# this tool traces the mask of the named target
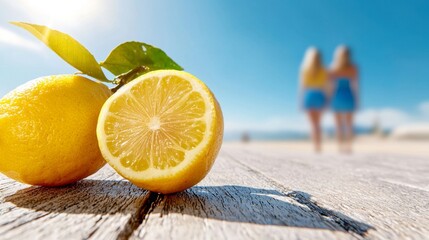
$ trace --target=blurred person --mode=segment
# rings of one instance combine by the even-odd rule
[[[250,140],[250,134],[249,136],[248,132],[243,132],[241,136],[241,142],[246,143],[248,143]]]
[[[353,122],[354,113],[357,107],[359,90],[358,79],[358,70],[357,68],[351,59],[351,52],[349,48],[345,46],[338,46],[335,51],[335,54],[331,66],[329,76],[330,74],[330,89],[331,107],[334,113],[336,125],[336,133],[340,152],[347,153],[351,153],[352,149],[352,143],[354,135]]]
[[[315,47],[309,47],[306,52],[300,70],[300,82],[302,102],[303,109],[306,111],[311,125],[311,134],[315,152],[321,152],[321,120],[323,111],[326,105],[326,88],[328,79],[328,75],[323,65],[320,52]]]

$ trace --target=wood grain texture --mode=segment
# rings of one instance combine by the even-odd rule
[[[0,239],[202,239],[414,239],[428,239],[429,229],[429,157],[401,156],[394,154],[357,154],[350,156],[331,154],[321,155],[305,154],[275,146],[268,147],[256,144],[225,144],[210,174],[198,185],[184,192],[165,196],[147,192],[134,186],[106,167],[94,175],[73,185],[57,188],[31,187],[0,176]]]
[[[264,147],[250,144],[246,145],[225,147],[225,152],[232,158],[255,169],[259,172],[290,188],[311,194],[311,199],[319,205],[328,209],[333,209],[372,226],[368,231],[367,237],[373,239],[429,239],[429,157],[402,156],[385,154],[356,154],[348,156],[332,154],[321,155],[294,153],[288,149]]]
[[[116,239],[132,230],[128,229],[136,219],[136,214],[147,199],[147,192],[136,187],[126,181],[122,181],[109,167],[105,167],[95,175],[70,186],[55,188],[33,187],[2,179],[2,185],[0,215],[0,239]]]

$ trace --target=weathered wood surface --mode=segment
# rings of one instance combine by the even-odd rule
[[[421,156],[417,157],[380,154],[357,154],[350,156],[329,154],[320,156],[300,153],[277,146],[266,147],[256,144],[238,145],[225,144],[211,173],[197,186],[181,193],[163,196],[138,189],[106,167],[96,174],[71,186],[56,188],[33,187],[17,183],[4,177],[0,176],[0,239],[217,239],[429,239],[429,157]]]
[[[349,156],[329,154],[320,156],[311,154],[295,153],[290,149],[273,148],[254,146],[226,148],[226,152],[233,158],[240,156],[237,160],[249,165],[261,173],[280,183],[289,187],[312,195],[312,200],[320,206],[340,212],[347,216],[365,223],[371,226],[365,237],[377,239],[429,239],[429,157],[400,156],[385,154],[357,154]]]
[[[124,181],[109,168],[104,168],[98,173],[89,179],[83,180],[74,185],[58,188],[29,187],[3,178],[0,187],[2,198],[0,208],[0,239],[87,239],[91,238],[98,239],[114,239],[130,230],[127,229],[146,200],[148,192],[135,187],[128,182]]]

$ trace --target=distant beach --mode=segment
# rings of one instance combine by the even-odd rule
[[[396,140],[388,138],[382,138],[370,136],[360,136],[356,138],[354,146],[354,152],[360,154],[372,154],[399,155],[425,157],[429,157],[429,141],[425,140]],[[281,148],[293,152],[306,153],[313,154],[311,142],[306,138],[297,139],[289,138],[291,139],[274,140],[276,139],[267,140],[253,139],[246,143],[231,140],[224,143],[224,145],[231,146],[248,146],[252,148],[261,148],[265,150],[276,149]],[[323,154],[335,154],[338,152],[336,142],[334,139],[325,139],[323,143]]]
[[[236,130],[232,131],[226,131],[224,135],[224,141],[240,141],[244,134],[247,134],[250,140],[265,141],[274,141],[297,140],[309,140],[310,136],[309,135],[309,131],[297,131],[289,130],[269,131],[255,130],[245,131],[241,131]],[[360,127],[358,126],[354,128],[357,135],[369,135],[374,133],[374,129],[369,127]],[[325,138],[335,138],[335,132],[333,128],[326,128],[323,133]],[[380,134],[388,136],[392,130],[380,130]]]

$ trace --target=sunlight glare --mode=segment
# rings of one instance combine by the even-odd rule
[[[36,1],[26,1],[26,10],[32,15],[37,18],[48,24],[60,24],[75,25],[85,19],[93,17],[96,11],[96,6],[98,1],[74,0],[40,0]]]

